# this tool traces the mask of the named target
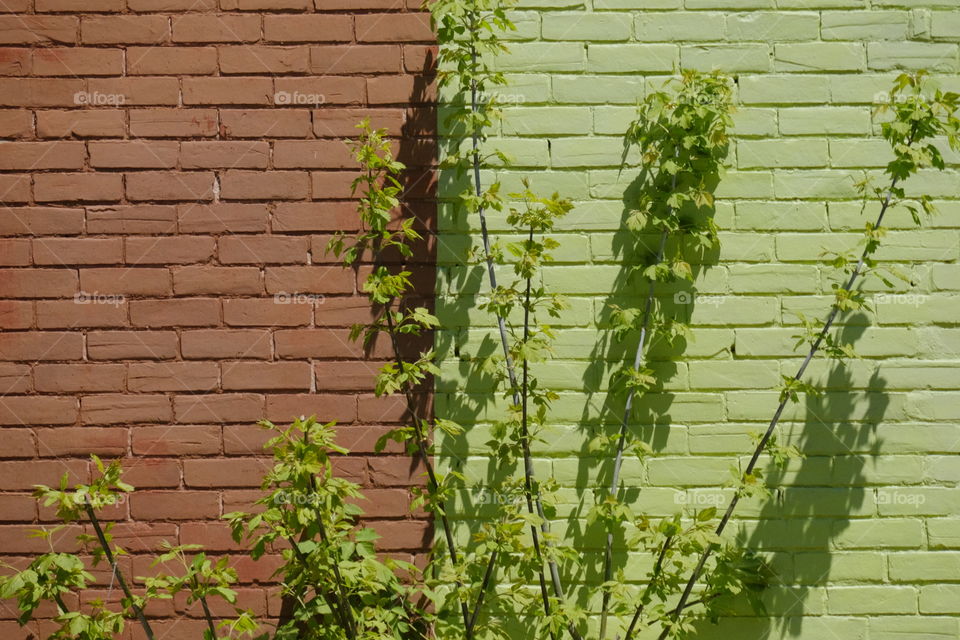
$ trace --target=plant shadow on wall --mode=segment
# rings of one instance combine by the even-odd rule
[[[656,165],[663,160],[671,160],[670,143],[643,150],[639,172],[624,189],[621,221],[611,240],[611,260],[621,266],[609,294],[600,304],[598,339],[590,351],[582,379],[586,397],[579,424],[588,431],[579,452],[576,487],[610,486],[613,472],[601,448],[619,433],[629,410],[628,429],[652,453],[664,452],[669,445],[670,428],[675,422],[670,412],[678,382],[684,376],[679,363],[692,337],[684,328],[692,318],[698,295],[695,282],[720,260],[720,247],[712,230],[715,211],[711,196],[721,180],[718,164],[695,185],[709,195],[701,204],[686,203],[676,212],[670,204],[664,208],[673,219],[665,235],[664,220],[653,216],[637,217],[638,208],[656,201],[665,204],[676,191],[689,191],[688,176],[680,175],[679,189],[672,175]],[[637,142],[637,128],[656,126],[646,108],[624,139],[624,161]],[[621,487],[620,501],[633,505],[644,504],[640,487]],[[643,367],[649,369],[647,385],[639,392],[627,372]],[[625,460],[628,475],[634,479],[642,473],[635,455]],[[579,532],[585,539],[595,541],[602,523]],[[654,101],[670,101],[677,97],[665,97],[675,83],[670,81]],[[616,547],[623,550],[623,532],[617,534]],[[602,582],[601,574],[583,576],[590,581]],[[689,75],[686,82],[695,84],[697,76]],[[717,154],[725,157],[726,148],[718,148]],[[630,168],[623,164],[621,175]]]
[[[882,450],[882,441],[876,437],[876,427],[883,421],[888,407],[887,383],[876,366],[867,382],[857,382],[849,364],[841,360],[830,362],[828,370],[814,385],[825,393],[809,393],[780,426],[784,441],[796,447],[800,455],[785,466],[769,461],[764,472],[769,487],[778,487],[769,495],[744,503],[735,535],[738,545],[758,552],[770,568],[769,583],[762,596],[762,618],[734,598],[721,605],[729,611],[717,626],[703,620],[695,626],[697,638],[723,638],[732,633],[749,634],[750,638],[790,637],[802,635],[806,614],[819,615],[820,589],[830,581],[835,551],[833,544],[855,520],[872,516],[867,464]],[[836,338],[853,349],[869,325],[868,315],[859,313],[848,318]]]

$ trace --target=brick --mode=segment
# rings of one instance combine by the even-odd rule
[[[218,459],[184,460],[184,482],[189,487],[257,487],[261,484],[263,476],[273,468],[270,460],[244,459]]]
[[[312,202],[308,203],[280,203],[275,207],[272,219],[272,228],[275,232],[318,231],[330,231],[347,230],[357,227],[357,215],[356,210],[352,203],[336,202]],[[321,253],[314,249],[313,256],[316,261],[322,258]]]
[[[172,237],[134,237],[126,238],[125,242],[127,263],[135,265],[152,264],[187,264],[207,261],[213,256],[215,249],[215,239],[203,236],[181,236]]]
[[[272,105],[274,101],[273,81],[268,78],[254,77],[222,77],[218,78],[183,78],[183,103],[189,105]]]
[[[100,395],[83,396],[80,403],[82,423],[87,424],[152,423],[170,421],[173,416],[170,400],[166,396],[160,395],[146,395],[104,394]]]
[[[191,520],[215,517],[219,515],[219,498],[217,493],[213,491],[150,491],[138,492],[131,496],[130,501],[131,516],[138,520],[150,521],[155,520]]]
[[[128,78],[91,78],[88,82],[88,102],[93,99],[97,105],[105,100],[107,104],[111,104],[111,100],[130,106],[165,105],[173,106],[178,104],[180,100],[180,86],[177,78],[161,77],[132,77]]]
[[[817,39],[820,34],[820,17],[817,13],[752,11],[747,13],[727,15],[726,30],[727,39],[737,42],[748,41],[773,42],[782,41],[804,41]]]
[[[149,172],[130,173],[125,175],[127,197],[133,201],[208,201],[213,199],[214,174],[208,172]]]
[[[0,169],[7,170],[82,169],[86,156],[85,144],[77,142],[7,142],[1,144]]]
[[[909,14],[904,11],[832,11],[823,13],[822,20],[822,39],[827,40],[903,40],[907,38],[909,25]]]
[[[113,76],[122,75],[124,66],[123,59],[123,52],[117,49],[67,48],[45,48],[34,51],[32,74],[40,76]]]
[[[818,43],[778,44],[774,47],[774,66],[776,71],[805,72],[832,71],[863,71],[866,67],[866,52],[864,46],[859,43]]]
[[[41,456],[87,455],[92,454],[107,456],[123,455],[126,451],[128,438],[126,430],[115,428],[83,427],[62,427],[64,428],[38,430],[38,447]]]
[[[259,40],[261,36],[261,16],[249,15],[221,14],[223,15],[186,15],[173,18],[172,23],[172,38],[174,42],[200,43],[215,42],[253,42]]]
[[[173,270],[174,289],[177,295],[201,295],[258,294],[263,292],[259,269],[255,267],[227,267],[196,266],[180,268]]]
[[[261,110],[244,110],[222,109],[220,115],[222,124],[221,128],[223,135],[233,138],[263,138],[304,137],[308,135],[311,128],[311,121],[310,112],[305,109],[289,109],[265,111]]]
[[[201,423],[244,422],[249,423],[257,421],[263,417],[263,397],[256,394],[225,393],[199,396],[178,396],[173,399],[177,422],[182,423],[197,422]]]
[[[545,40],[588,40],[592,42],[615,41],[627,41],[632,35],[632,22],[630,14],[602,13],[593,14],[557,12],[545,14],[542,19],[541,33]],[[411,26],[418,26],[417,30],[407,28],[407,35],[418,36],[401,39],[405,41],[416,40],[424,35],[419,29],[420,25],[411,19]],[[375,25],[371,32],[379,35],[381,28]],[[429,20],[423,27],[429,30]],[[386,33],[379,37],[389,37]],[[358,22],[358,33],[360,27]]]
[[[780,110],[780,132],[787,135],[862,134],[868,133],[870,129],[870,114],[868,109],[853,107],[796,107]]]
[[[77,102],[76,95],[86,89],[85,80],[79,80],[48,78],[0,78],[0,106],[37,107],[75,107]]]
[[[435,36],[430,26],[429,15],[425,13],[395,14],[373,14],[357,14],[356,19],[356,27],[357,41],[362,42],[434,42]],[[549,38],[547,26],[545,21],[544,35]]]
[[[339,266],[333,267],[312,266],[304,267],[295,266],[293,267],[268,267],[265,271],[265,284],[267,293],[274,294],[310,293],[337,294],[354,293],[354,277],[353,273]]]
[[[0,240],[0,263],[4,266],[25,266],[30,264],[31,260],[31,241],[24,238],[22,239],[6,239]]]
[[[258,359],[268,359],[271,354],[271,335],[267,330],[248,329],[218,329],[208,330],[183,331],[181,335],[181,346],[183,357],[190,359],[237,359],[241,358]]]
[[[128,380],[127,384],[130,391],[135,392],[192,391],[208,391],[215,390],[219,385],[219,369],[215,362],[175,362],[173,363],[133,363],[129,365]]]
[[[415,520],[405,521],[378,520],[370,523],[371,527],[380,534],[381,538],[378,542],[378,548],[385,550],[410,549],[421,549],[426,543],[431,534],[429,523]]]
[[[79,137],[121,137],[125,135],[126,127],[124,112],[119,110],[104,109],[80,111],[51,111],[47,110],[37,112],[37,135],[44,138]]]
[[[78,291],[78,277],[75,270],[63,269],[33,269],[29,270],[15,269],[0,269],[0,297],[7,298],[26,298],[69,297]]]
[[[221,0],[221,8],[225,10],[258,11],[256,10],[288,10],[299,9],[304,10],[312,8],[313,4],[310,0]]]
[[[309,245],[307,238],[295,236],[279,236],[237,237],[225,236],[219,240],[219,248],[218,255],[222,264],[301,264],[307,262]]]
[[[349,148],[340,140],[320,140],[316,141],[278,141],[274,143],[274,152],[273,156],[274,166],[281,169],[300,168],[329,168],[333,169],[356,168],[356,163]]]
[[[799,75],[751,75],[739,77],[739,92],[741,100],[746,104],[821,103],[828,103],[831,97],[829,80],[827,76]]]
[[[31,198],[32,192],[32,188],[30,176],[26,174],[4,174],[0,176],[0,202],[5,204],[10,203],[27,203]]]
[[[71,397],[51,396],[7,396],[0,403],[0,424],[7,425],[49,425],[72,424],[76,422],[78,415],[77,400]]]
[[[248,362],[237,362],[222,364],[222,382],[224,390],[272,390],[309,391],[311,387],[311,379],[312,373],[309,363],[303,362],[284,362],[270,363]]]
[[[294,47],[241,46],[237,47],[219,47],[219,67],[222,74],[272,74],[307,73],[309,69],[310,52],[306,46]]]
[[[40,265],[54,265],[58,266],[80,264],[117,264],[122,262],[123,256],[122,240],[118,238],[47,238],[34,240],[33,245],[34,263]]]
[[[130,113],[130,134],[139,137],[211,137],[216,135],[218,128],[218,118],[216,109],[132,109]]]
[[[220,320],[220,305],[218,300],[197,298],[195,299],[158,300],[134,300],[130,302],[130,316],[132,325],[142,327],[170,327],[213,326],[218,325]]]
[[[111,141],[109,142],[90,142],[88,146],[90,157],[90,166],[97,168],[176,168],[180,145],[175,141]]]
[[[739,143],[737,148],[738,168],[743,169],[773,167],[826,167],[830,161],[828,145],[826,139],[790,139],[788,140],[744,140]]]
[[[182,169],[225,168],[266,168],[270,157],[270,145],[265,142],[227,142],[202,141],[198,142],[181,142],[180,160]]]
[[[374,362],[341,362],[330,361],[314,363],[314,371],[318,384],[318,388],[336,391],[372,391],[382,363]]]
[[[401,62],[402,58],[400,46],[394,45],[383,45],[359,44],[352,45],[349,53],[345,54],[342,45],[323,45],[310,47],[310,68],[313,73],[325,75],[360,73],[397,73],[401,71]]]
[[[65,301],[47,301],[39,302],[36,307],[37,327],[42,328],[79,328],[102,327],[123,327],[129,324],[126,304],[122,299],[111,298],[87,302]],[[78,300],[89,300],[89,296],[78,295]]]
[[[221,197],[230,200],[300,200],[305,199],[309,196],[310,184],[310,177],[306,172],[292,171],[273,171],[263,172],[236,170],[229,170],[221,176]]]
[[[5,208],[3,216],[0,216],[0,234],[5,235],[71,235],[80,233],[83,229],[83,210],[71,208],[37,207],[26,207],[22,208]]]
[[[152,268],[129,269],[125,268],[89,268],[80,270],[80,289],[84,292],[100,295],[114,295],[112,294],[143,296],[165,296],[171,294],[170,274],[166,269]]]
[[[7,138],[19,138],[32,137],[33,129],[33,118],[31,112],[24,110],[0,110],[0,136]]]
[[[87,232],[98,234],[164,234],[173,233],[176,229],[176,210],[173,206],[151,205],[147,204],[106,207],[88,207],[87,212]]]
[[[224,321],[230,327],[282,326],[302,326],[310,323],[313,313],[313,303],[286,303],[271,299],[228,299],[223,301]]]
[[[738,44],[734,45],[713,45],[687,46],[681,47],[680,56],[681,64],[685,67],[705,71],[717,70],[728,73],[768,71],[770,66],[769,46],[765,44]]]
[[[215,73],[217,69],[217,50],[213,47],[176,47],[128,47],[126,52],[127,72],[131,75],[206,75]]]
[[[137,12],[142,12],[173,11],[171,12],[184,11],[208,12],[217,9],[217,0],[127,0],[127,5],[130,10]]]
[[[391,108],[339,108],[329,107],[313,112],[313,126],[314,134],[319,137],[331,137],[338,138],[354,136],[356,132],[356,124],[365,117],[369,117],[376,127],[386,129],[390,136],[403,136],[406,119],[406,115],[401,109]]]
[[[58,486],[62,476],[66,474],[70,483],[88,482],[89,476],[86,460],[35,460],[33,461],[8,461],[0,462],[0,488],[6,491],[27,490],[33,490],[35,484],[43,484],[49,486]],[[45,541],[41,553],[49,550]]]
[[[0,334],[0,355],[4,360],[19,361],[78,360],[82,358],[83,352],[83,335],[76,333],[54,332],[6,333]]]
[[[89,357],[93,360],[110,360],[143,359],[150,360],[171,359],[177,356],[177,334],[172,331],[105,331],[103,332],[88,332],[87,337],[87,350]],[[79,338],[79,334],[65,334],[75,335]]]
[[[36,0],[36,12],[76,12],[80,11],[97,12],[119,12],[123,10],[124,6],[124,0]]]
[[[340,423],[353,422],[357,416],[357,401],[355,397],[350,395],[320,394],[280,394],[267,396],[266,418],[276,423],[288,423],[296,417],[315,415],[322,421],[336,421]]]
[[[900,42],[891,43],[880,42],[872,42],[867,44],[867,55],[868,65],[871,70],[879,70],[906,69],[910,70],[927,69],[931,71],[954,72],[960,70],[958,62],[958,48],[957,44],[935,43]]]
[[[315,77],[278,77],[275,81],[275,94],[272,102],[278,106],[315,107],[325,104],[361,104],[364,100],[367,84],[363,78],[330,75]],[[407,103],[410,95],[408,91],[403,102]],[[391,77],[385,79],[393,82],[397,78]],[[402,82],[407,78],[398,77]]]
[[[48,44],[52,43],[73,44],[77,42],[79,30],[79,18],[72,16],[38,16],[24,15],[12,16],[0,15],[0,44]]]
[[[349,42],[353,40],[353,21],[350,16],[346,15],[309,14],[305,15],[266,15],[263,20],[264,40],[278,42]]]
[[[225,203],[218,203],[210,205],[197,204],[180,205],[177,210],[180,231],[186,233],[258,232],[267,230],[269,213],[265,205],[257,204]]]
[[[142,426],[132,431],[131,436],[132,450],[134,454],[159,456],[166,455],[208,455],[220,453],[221,444],[221,435],[219,426],[211,425],[165,426]]]
[[[170,35],[169,19],[165,16],[85,16],[81,21],[80,29],[82,42],[86,44],[158,44],[167,40]]]

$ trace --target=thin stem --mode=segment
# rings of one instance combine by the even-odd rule
[[[135,600],[117,564],[111,548],[101,527],[95,512],[88,497],[84,504],[86,513],[94,529],[96,536],[114,575],[125,596],[129,600],[130,604],[148,639],[154,640],[154,633],[142,610]]]
[[[662,569],[665,558],[673,539],[673,536],[668,536],[664,541],[663,545],[660,551],[653,571],[645,587],[635,611],[634,615],[626,632],[625,638],[629,639],[645,607],[650,592]]]
[[[344,581],[339,568],[339,558],[335,557],[331,563],[337,586],[337,596],[339,604],[348,625],[347,631],[349,632],[351,638],[357,638],[357,631],[352,609],[347,598]],[[322,520],[322,515],[318,514],[317,523],[321,540],[328,549],[332,550],[327,534],[325,525]]]
[[[615,460],[610,485],[610,496],[616,495],[623,461],[629,422],[637,389],[631,386],[628,391],[619,433]],[[648,288],[642,319],[641,330],[633,365],[635,372],[639,370],[644,361],[650,322],[656,290],[656,280],[651,278]],[[611,530],[606,537],[604,555],[604,582],[612,581],[613,545],[614,534]],[[611,594],[608,590],[603,593],[599,639],[604,640],[606,634]],[[664,228],[661,233],[655,264],[662,262],[669,233],[668,229]],[[673,173],[670,190],[675,192],[677,183],[677,173]],[[674,158],[679,157],[679,145],[674,152]],[[668,215],[672,211],[672,207],[668,207]]]
[[[528,402],[529,380],[529,360],[524,357],[522,361],[521,406],[521,445],[523,449],[524,465],[524,481],[525,497],[529,513],[533,513],[534,509],[532,498],[534,494],[533,475],[532,462],[529,445],[529,422]],[[530,321],[531,277],[527,276],[525,284],[523,326],[523,343],[526,344],[530,336]],[[539,575],[541,594],[546,617],[550,616],[551,610],[545,577],[542,570]],[[531,531],[535,553],[542,568],[543,562],[542,551],[539,544],[536,525],[531,524]],[[528,247],[532,245],[534,232],[531,225],[528,238]]]
[[[216,627],[205,595],[199,596],[199,598],[207,625],[211,635],[211,638],[216,638]],[[194,579],[194,584],[195,588],[199,586]]]
[[[429,489],[433,493],[442,526],[450,560],[454,567],[459,566],[459,560],[444,500],[440,494],[440,487],[433,464],[430,458],[429,447],[421,422],[417,416],[416,404],[411,390],[408,385],[404,385],[404,393],[407,411],[411,418],[413,425],[418,455],[424,465],[427,475]],[[384,311],[387,321],[387,325],[396,364],[399,370],[404,371],[405,363],[401,353],[390,302],[385,307]],[[460,604],[462,617],[464,622],[467,640],[472,638],[471,618],[466,602],[461,600]],[[458,579],[455,584],[458,590],[463,588],[462,582]],[[379,260],[379,249],[377,255]]]
[[[635,387],[630,387],[627,396],[620,428],[615,460],[610,486],[610,495],[616,495],[623,460],[629,421],[632,413],[633,403],[636,392]],[[645,350],[648,334],[648,330],[655,294],[656,280],[650,279],[643,315],[640,336],[634,360],[634,370],[639,370],[645,358]],[[604,582],[608,582],[612,579],[613,543],[614,535],[612,531],[607,533],[604,554]],[[609,590],[603,593],[600,633],[600,640],[605,637],[611,596]],[[668,236],[668,232],[665,228],[661,234],[656,260],[657,264],[662,261]]]
[[[473,609],[473,614],[471,615],[467,629],[467,637],[471,636],[474,628],[481,608],[483,604],[485,594],[493,575],[499,552],[495,550],[491,552],[480,587],[476,603]]]
[[[773,434],[789,399],[788,394],[783,394],[768,428],[757,445],[743,475],[747,476],[752,473],[762,453]],[[822,344],[839,313],[839,307],[834,304],[822,328],[792,380],[799,381]],[[699,561],[685,587],[677,606],[676,614],[672,616],[673,622],[678,618],[691,594],[696,582],[699,578],[707,561],[714,550],[715,545],[709,545],[701,555]],[[868,243],[842,289],[847,292],[851,291],[867,259],[872,252],[870,244]],[[894,190],[898,183],[898,178],[893,178],[890,186],[886,193],[880,212],[873,228],[880,227],[892,200]],[[733,497],[716,529],[716,534],[720,536],[726,527],[739,501],[740,496],[738,491]],[[658,640],[664,640],[670,632],[669,626],[658,636]],[[907,142],[908,147],[913,141],[913,134]]]
[[[505,363],[515,405],[521,405],[515,364],[509,350],[509,342],[505,319],[498,315],[497,322]],[[481,205],[478,210],[487,271],[491,290],[497,290],[497,283],[487,223],[484,209]],[[481,199],[483,194],[480,176],[481,167],[479,131],[475,126],[472,132],[472,164],[475,195]],[[532,495],[528,492],[527,498],[529,514],[537,513],[542,522],[541,529],[545,535],[549,531],[549,524],[546,520],[539,495]],[[554,592],[557,598],[564,599],[564,592],[557,565],[554,560],[549,560],[548,565]],[[527,447],[524,451],[525,481],[531,485],[534,476],[532,460]],[[470,87],[471,97],[471,112],[478,113],[478,87],[475,79],[471,79]],[[476,68],[478,56],[476,46],[471,46],[471,64]],[[532,533],[534,549],[539,549],[540,545],[539,535],[533,527]],[[574,640],[581,640],[581,637],[571,623],[570,632]],[[476,13],[472,13],[470,29],[475,32]],[[547,581],[541,568],[540,575],[541,585]],[[544,597],[545,608],[549,607],[548,599]]]
[[[313,588],[318,597],[322,598],[332,612],[339,620],[342,627],[349,632],[351,630],[344,612],[332,602],[325,591],[321,589],[316,584],[312,584]],[[299,548],[298,544],[293,538],[288,536],[286,541],[289,543],[302,567],[306,570],[308,566],[308,559]]]

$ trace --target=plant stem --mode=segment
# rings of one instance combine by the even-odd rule
[[[622,420],[620,428],[615,460],[610,486],[610,496],[616,495],[626,442],[629,421],[631,417],[636,388],[631,386],[628,391]],[[639,370],[645,359],[645,351],[656,286],[656,280],[651,279],[646,297],[639,340],[634,360],[634,370]],[[613,543],[614,533],[611,531],[607,533],[604,554],[604,582],[608,582],[612,579]],[[605,591],[603,595],[599,640],[605,639],[608,617],[608,609],[611,596],[610,591]],[[662,261],[668,236],[668,230],[664,229],[661,233],[656,259],[657,264]]]
[[[339,606],[334,606],[330,599],[325,591],[321,589],[314,583],[313,588],[318,597],[322,598],[335,617],[339,619],[341,625],[346,631],[350,632],[351,628],[345,615]],[[291,546],[298,560],[305,571],[308,565],[308,559],[299,548],[298,544],[292,537],[288,536],[287,541]]]
[[[529,362],[525,356],[522,361],[522,378],[520,394],[521,400],[521,444],[523,452],[525,474],[524,479],[525,498],[529,514],[534,512],[532,498],[534,494],[533,477],[532,461],[529,445],[529,420],[528,403],[529,381]],[[523,343],[526,344],[530,336],[530,321],[531,277],[527,276],[525,284],[523,326]],[[545,577],[542,570],[539,575],[541,593],[546,617],[550,616],[551,610]],[[531,532],[536,556],[542,568],[543,562],[542,551],[539,544],[536,525],[531,524]],[[532,245],[534,233],[531,225],[528,237],[528,247]]]
[[[515,406],[521,404],[515,367],[510,351],[505,319],[498,315],[497,320],[499,335]],[[497,282],[484,207],[480,206],[478,211],[488,276],[491,290],[497,290]],[[478,198],[482,198],[482,189],[480,177],[481,163],[479,147],[479,132],[475,127],[472,133],[472,158],[475,193]],[[541,501],[538,495],[533,495],[528,487],[527,494],[528,512],[535,513],[542,519],[541,529],[545,535],[549,531],[549,524],[545,517]],[[549,560],[548,565],[555,597],[564,600],[564,592],[557,565],[554,560]],[[532,488],[534,475],[533,466],[528,447],[524,446],[524,462],[525,486]],[[471,82],[471,109],[473,113],[478,113],[478,88],[477,83],[474,78]],[[532,528],[533,544],[539,556],[540,540],[536,528]],[[478,55],[475,45],[471,50],[472,65],[476,66]],[[580,635],[571,623],[570,632],[574,640],[581,640]],[[546,579],[542,568],[539,572],[541,584],[545,585]],[[549,610],[548,598],[544,597],[544,607]],[[471,24],[475,25],[476,17]]]
[[[653,571],[644,589],[633,617],[625,634],[625,638],[630,638],[647,602],[647,598],[662,569],[666,554],[673,539],[673,536],[668,536],[664,541],[663,545],[660,551]]]
[[[789,399],[788,394],[783,394],[767,430],[757,445],[743,475],[747,476],[752,473],[763,451],[773,434]],[[811,346],[806,356],[793,379],[799,382],[840,312],[840,308],[834,304],[818,336]],[[686,604],[696,583],[700,576],[707,561],[714,550],[715,545],[709,545],[701,555],[699,561],[685,587],[672,618],[676,621]],[[867,259],[873,253],[868,243],[842,289],[850,293]],[[893,194],[898,182],[897,178],[893,178],[890,186],[887,191],[879,214],[873,228],[880,227],[892,200]],[[739,501],[740,495],[738,491],[733,497],[716,529],[716,534],[720,536],[726,527]],[[658,640],[664,640],[670,632],[669,626],[658,636]],[[906,145],[912,144],[913,136],[912,134]],[[628,635],[624,640],[630,640]]]
[[[205,595],[204,595],[199,598],[207,624],[212,639],[216,639],[216,629],[210,609]],[[198,586],[195,579],[194,584],[195,588]]]
[[[339,558],[335,557],[332,567],[337,586],[337,597],[339,602],[339,606],[343,612],[349,626],[347,629],[351,638],[357,638],[357,631],[352,609],[346,596],[345,585],[339,567]],[[333,550],[331,546],[327,535],[325,526],[322,520],[322,515],[318,515],[317,521],[320,537],[325,546],[332,552]],[[310,489],[314,489],[313,484]]]
[[[413,425],[418,455],[424,465],[427,475],[429,488],[435,498],[451,562],[455,568],[459,564],[459,560],[444,500],[440,495],[440,487],[435,470],[430,458],[429,447],[421,421],[417,416],[416,405],[412,392],[408,385],[404,385],[404,394],[408,411]],[[405,363],[400,350],[392,309],[389,302],[385,307],[384,311],[387,321],[387,325],[396,364],[400,371],[405,370]],[[466,602],[461,600],[460,604],[467,640],[472,640],[472,629],[471,618]],[[455,584],[458,590],[464,588],[459,578]],[[379,260],[379,248],[376,249],[377,260]]]
[[[136,602],[116,562],[115,558],[90,501],[88,497],[85,501],[85,511],[94,529],[96,536],[114,575],[125,596],[129,600],[130,604],[148,639],[154,640],[154,633],[142,610]]]

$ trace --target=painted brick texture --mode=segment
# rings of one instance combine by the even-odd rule
[[[554,325],[558,334],[555,359],[536,368],[542,383],[560,390],[546,442],[535,445],[537,475],[555,477],[562,485],[555,532],[573,532],[593,581],[602,558],[602,536],[582,537],[586,522],[568,523],[566,517],[586,517],[599,469],[586,446],[605,414],[609,374],[635,348],[599,336],[610,303],[638,303],[645,286],[627,279],[629,264],[623,257],[623,195],[636,170],[620,172],[621,140],[640,96],[659,87],[677,66],[729,72],[736,77],[736,139],[715,212],[723,244],[718,254],[696,266],[695,294],[678,296],[696,335],[678,357],[656,348],[652,366],[665,380],[662,390],[643,399],[638,429],[657,451],[645,465],[631,458],[622,472],[635,510],[657,516],[672,514],[684,504],[697,508],[726,504],[730,466],[745,466],[753,432],[763,431],[773,414],[780,374],[793,374],[800,362],[794,347],[800,315],[824,318],[837,275],[820,254],[854,247],[875,206],[862,213],[853,182],[878,173],[889,157],[873,109],[900,70],[930,68],[946,89],[958,91],[960,12],[952,0],[523,0],[516,12],[511,54],[498,62],[510,81],[503,94],[505,120],[495,142],[513,158],[515,168],[484,174],[487,185],[496,176],[506,192],[519,190],[521,178],[530,177],[537,192],[559,192],[577,203],[557,234],[563,245],[543,275],[548,286],[569,296],[570,308]],[[958,637],[955,564],[960,552],[960,327],[960,177],[957,153],[948,152],[948,171],[923,173],[907,185],[908,193],[933,195],[943,213],[919,230],[903,210],[887,221],[890,231],[878,257],[908,277],[891,294],[875,279],[865,285],[875,296],[872,312],[854,316],[842,330],[863,357],[842,366],[820,360],[809,378],[827,387],[827,395],[792,408],[781,433],[807,455],[771,479],[783,487],[776,500],[740,504],[736,526],[744,543],[770,553],[780,578],[768,595],[768,609],[779,621],[752,617],[747,609],[697,638],[871,639]],[[475,294],[486,289],[479,268],[462,266],[468,223],[441,210],[438,305],[446,329],[438,345],[456,345],[460,358],[495,344],[492,319],[473,307]],[[463,440],[449,443],[446,463],[460,465],[478,487],[463,498],[476,505],[488,470],[485,447],[494,410],[474,411],[484,385],[467,386],[466,365],[451,352],[437,396],[437,414],[472,425]],[[617,556],[631,578],[642,581],[651,559]],[[503,216],[489,215],[492,227],[507,229]],[[441,194],[452,198],[463,185],[455,184]]]
[[[37,507],[30,493],[35,483],[55,483],[66,472],[75,483],[90,478],[89,453],[123,460],[137,492],[110,514],[120,544],[132,554],[121,559],[127,575],[148,575],[151,555],[163,541],[204,544],[215,554],[232,554],[241,576],[240,602],[260,614],[277,615],[280,602],[270,585],[277,554],[252,564],[231,540],[221,514],[250,507],[269,462],[261,453],[266,434],[254,424],[263,417],[284,424],[301,413],[341,423],[342,444],[355,452],[336,465],[344,476],[365,486],[371,525],[385,533],[381,548],[411,560],[430,543],[429,521],[408,509],[411,485],[422,480],[400,449],[374,454],[376,439],[403,418],[400,406],[373,397],[373,377],[390,350],[382,343],[365,352],[348,339],[350,326],[369,317],[366,296],[357,290],[369,266],[346,272],[324,250],[332,233],[356,229],[350,186],[356,168],[344,142],[364,116],[398,140],[410,207],[427,228],[435,218],[429,199],[435,185],[431,34],[416,2],[400,0],[1,0],[0,5],[0,488],[0,561],[20,566],[46,545],[25,535],[36,523],[53,524],[53,511]],[[158,638],[200,637],[199,612],[176,600],[147,613],[160,619],[187,614],[180,623],[157,621]],[[12,601],[0,604],[0,634],[13,639],[41,633],[43,623],[19,630]],[[433,291],[432,245],[427,245],[417,270],[425,296]],[[56,535],[56,548],[69,551],[76,526]],[[105,597],[109,576],[100,570],[99,578]]]

